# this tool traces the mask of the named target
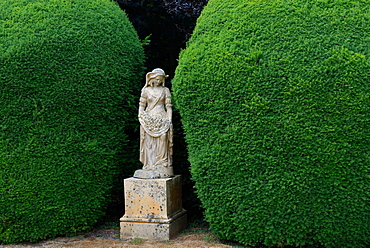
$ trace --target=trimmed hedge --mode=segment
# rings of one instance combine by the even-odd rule
[[[109,200],[113,182],[124,175],[120,173],[125,162],[126,128],[132,115],[136,116],[136,102],[135,95],[139,94],[144,58],[142,47],[136,33],[124,12],[114,3],[108,0],[9,0],[0,2],[0,103],[0,243],[12,243],[24,241],[35,241],[43,238],[90,229],[104,214]]]
[[[370,3],[366,1],[350,0],[315,1],[311,0],[259,0],[251,2],[236,0],[210,0],[199,19],[193,35],[186,48],[181,54],[173,84],[175,103],[181,114],[189,150],[189,158],[198,194],[206,210],[206,217],[215,233],[224,239],[234,240],[247,245],[285,246],[320,245],[327,247],[363,247],[370,243],[370,63],[369,59],[370,29]]]

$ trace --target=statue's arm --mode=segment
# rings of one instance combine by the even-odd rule
[[[139,103],[139,111],[138,116],[141,117],[139,116],[143,113],[146,106],[147,100],[146,96],[146,92],[145,89],[144,89],[141,94],[140,100]]]
[[[168,88],[166,88],[166,100],[165,100],[167,115],[167,119],[172,120],[172,103],[171,96],[170,92]]]

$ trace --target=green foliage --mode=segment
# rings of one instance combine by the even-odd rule
[[[121,170],[125,164],[128,119],[135,113],[136,100],[134,96],[139,94],[140,81],[143,69],[143,51],[136,33],[124,12],[114,3],[108,0],[9,0],[0,2],[0,148],[0,243],[11,243],[23,241],[35,241],[42,238],[71,233],[88,229],[103,216],[109,200],[112,187],[115,181],[122,176]]]
[[[186,49],[182,52],[173,82],[174,100],[181,114],[189,150],[189,158],[198,194],[206,210],[206,217],[213,231],[223,239],[233,240],[249,245],[285,246],[320,245],[327,247],[363,247],[370,243],[370,91],[370,5],[368,1],[333,0],[329,1],[297,0],[258,0],[253,2],[236,0],[210,0],[199,19],[192,37]]]

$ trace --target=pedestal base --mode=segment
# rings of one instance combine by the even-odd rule
[[[139,238],[153,240],[168,240],[174,237],[180,231],[186,228],[187,220],[186,210],[182,209],[182,197],[181,176],[178,175],[172,178],[158,179],[149,179],[129,178],[124,180],[125,192],[125,214],[120,220],[120,235],[121,239],[130,238]]]
[[[185,214],[170,223],[155,223],[147,221],[148,222],[139,222],[125,221],[121,221],[120,226],[120,239],[135,238],[140,238],[150,240],[161,240],[166,241],[171,239],[179,232],[185,229],[187,224],[187,215]]]

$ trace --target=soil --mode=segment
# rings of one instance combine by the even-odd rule
[[[148,241],[136,238],[134,239],[119,239],[119,227],[104,229],[97,229],[91,232],[72,237],[60,237],[56,238],[33,243],[22,243],[14,245],[0,245],[0,248],[24,248],[37,247],[60,248],[78,247],[79,248],[113,248],[130,247],[134,248],[136,247],[171,248],[169,247],[188,248],[196,247],[205,248],[212,247],[225,248],[236,247],[230,245],[224,244],[213,235],[208,229],[200,228],[189,228],[175,237],[175,238],[168,241]]]

